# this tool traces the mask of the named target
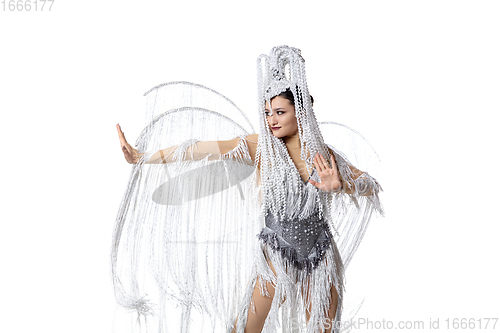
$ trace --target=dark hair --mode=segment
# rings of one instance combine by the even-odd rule
[[[291,104],[295,106],[294,96],[293,95],[292,91],[288,88],[287,90],[276,96],[279,96],[285,98],[289,100]],[[313,96],[311,95],[309,95],[311,100],[311,104],[315,103],[314,102]],[[299,97],[299,104],[302,105],[302,99],[300,94]],[[272,100],[274,97],[270,99]]]

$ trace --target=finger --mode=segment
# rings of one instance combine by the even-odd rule
[[[121,145],[123,146],[126,142],[126,140],[124,134],[121,129],[121,128],[117,123],[117,128],[118,134],[120,141]]]
[[[318,152],[315,156],[315,163],[316,161],[318,171],[321,171],[319,172],[323,171],[323,166],[320,160],[318,155],[320,154]]]
[[[121,130],[119,125],[118,124],[116,125],[117,131],[119,138],[121,138]]]
[[[334,160],[333,155],[330,155],[330,159],[332,160],[332,166],[334,166],[338,163],[335,163],[335,158]]]
[[[324,185],[323,183],[319,183],[313,180],[309,180],[309,182],[317,188],[321,190],[323,190]]]
[[[116,125],[116,126],[119,136],[121,136],[123,134],[121,128],[119,124]]]
[[[130,153],[131,148],[130,144],[127,141],[123,132],[120,127],[119,135],[120,139],[120,143],[123,148],[125,146]]]
[[[120,137],[121,137],[126,141],[124,133],[122,130],[120,125],[118,123],[117,126],[118,130]]]
[[[326,160],[322,154],[320,154],[320,158],[322,162],[324,165],[325,169],[329,169],[330,168]]]
[[[335,172],[337,171],[335,159],[334,158],[332,154],[331,159],[332,165],[332,169],[336,170],[335,171]]]
[[[320,183],[318,183],[315,181],[311,179],[309,179],[309,183],[310,183],[315,186],[316,186],[317,188]]]
[[[313,160],[313,162],[315,166],[316,169],[319,170],[319,167],[317,163],[316,156],[315,156]]]
[[[314,158],[314,163],[316,168],[318,172],[321,171],[321,167],[317,158],[317,153]]]

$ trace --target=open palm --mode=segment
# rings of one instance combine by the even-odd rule
[[[123,133],[119,124],[116,125],[116,126],[118,133],[119,138],[121,147],[125,158],[128,163],[133,164],[137,163],[137,160],[139,156],[138,151],[129,144],[126,139],[124,133]]]
[[[331,168],[326,160],[322,154],[317,153],[314,158],[314,164],[321,182],[319,183],[311,179],[308,181],[313,185],[317,187],[317,188],[326,192],[336,192],[340,191],[342,185],[333,155],[331,157],[331,162],[332,166]]]

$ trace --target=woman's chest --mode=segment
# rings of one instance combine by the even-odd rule
[[[300,148],[288,148],[288,152],[291,160],[291,167],[295,167],[298,172],[300,176],[304,182],[307,182],[311,174],[313,169],[312,167],[308,169],[306,164],[302,158],[301,159],[300,152],[301,152]]]

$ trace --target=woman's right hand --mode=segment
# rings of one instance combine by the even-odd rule
[[[140,156],[137,150],[130,145],[127,141],[123,133],[119,124],[116,125],[120,142],[124,156],[127,162],[131,164],[136,164],[139,157]]]

